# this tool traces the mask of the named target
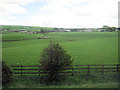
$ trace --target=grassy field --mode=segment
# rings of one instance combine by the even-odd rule
[[[44,34],[39,34],[13,33],[6,33],[2,35],[2,41],[3,39],[2,48],[2,59],[6,61],[9,65],[32,65],[39,64],[40,57],[41,51],[42,53],[43,48],[47,47],[50,42],[50,41],[57,42],[67,50],[70,55],[74,58],[74,64],[117,64],[118,62],[118,33],[116,32],[57,32],[55,33],[47,33],[43,36],[50,38],[51,39],[38,39],[35,37],[40,37]],[[28,40],[25,40],[26,39]],[[10,40],[12,41],[9,41]]]
[[[6,61],[8,65],[34,65],[39,64],[40,57],[41,51],[42,53],[43,48],[47,47],[51,40],[53,42],[58,42],[74,59],[74,64],[118,64],[118,33],[116,32],[58,32],[54,33],[38,34],[17,33],[15,33],[11,32],[13,33],[6,33],[2,35],[2,59]],[[64,78],[62,81],[55,83],[57,82],[47,85],[44,83],[44,79],[39,77],[35,77],[31,75],[13,79],[11,83],[10,83],[5,87],[16,88],[116,88],[118,87],[117,76],[113,76],[115,75],[113,74],[104,75],[104,77],[100,75],[94,75],[90,76],[88,82],[86,82],[86,77],[84,77],[76,76],[67,78],[64,82]],[[37,39],[37,37],[41,37],[43,36],[49,38],[47,39]]]
[[[31,40],[32,39],[36,39],[37,37],[41,37],[43,35],[41,34],[37,34],[23,33],[18,33],[15,32],[11,33],[7,33],[3,34],[2,39],[3,41],[7,41],[12,40],[10,41],[14,40],[12,41],[18,41],[27,39]]]

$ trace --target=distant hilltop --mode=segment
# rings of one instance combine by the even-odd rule
[[[34,26],[27,26],[13,25],[1,25],[1,27],[0,27],[4,33],[5,30],[5,32],[9,31],[10,32],[15,32],[30,33],[39,33],[54,32],[109,32],[118,31],[118,28],[114,27],[112,27],[105,25],[101,28],[61,28],[53,27],[55,28],[50,27],[46,27]]]

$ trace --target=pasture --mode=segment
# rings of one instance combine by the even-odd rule
[[[58,42],[74,59],[74,64],[117,64],[118,62],[118,33],[116,32],[57,32],[41,34],[37,34],[19,33],[12,32],[10,33],[6,33],[2,35],[2,41],[3,39],[2,46],[2,59],[6,61],[9,65],[38,65],[39,63],[40,57],[41,51],[42,53],[43,48],[47,47],[51,40],[53,42]],[[49,38],[47,39],[37,39],[37,37],[41,37],[42,36]]]
[[[39,34],[19,33],[13,32],[9,32],[11,33],[6,33],[2,34],[2,60],[6,61],[8,65],[38,65],[40,60],[40,55],[43,49],[43,48],[47,47],[50,42],[58,42],[74,59],[74,65],[78,64],[87,64],[85,65],[92,64],[118,64],[118,33],[116,32],[58,32]],[[86,76],[82,76],[76,75],[65,78],[67,79],[63,79],[59,82],[54,82],[50,83],[49,82],[47,86],[44,80],[45,80],[42,76],[38,77],[38,76],[29,75],[25,75],[20,77],[15,77],[15,79],[13,79],[12,83],[10,83],[5,87],[16,88],[65,88],[118,88],[117,75],[114,75],[114,73],[110,74],[101,75],[97,74],[92,74],[88,77],[88,81],[86,83]],[[47,37],[47,39],[38,39],[38,37]]]

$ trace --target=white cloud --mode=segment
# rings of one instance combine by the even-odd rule
[[[43,12],[44,11],[49,13],[41,13],[38,15],[32,16],[31,19],[32,24],[36,24],[42,26],[46,26],[63,27],[102,27],[102,25],[106,25],[117,26],[118,8],[118,0],[114,1],[116,0],[49,0],[49,3],[48,3],[43,7],[39,9],[39,10]]]
[[[13,16],[9,16],[8,19],[13,20],[15,20],[17,18]]]
[[[13,23],[9,22],[5,19],[1,17],[0,18],[0,25],[13,25]]]
[[[28,14],[26,9],[25,6],[30,3],[36,2],[40,3],[42,1],[47,3],[41,8],[39,8],[39,10],[37,14],[35,14],[29,18],[28,23],[26,20],[25,24],[23,21],[23,25],[27,24],[30,25],[48,26],[57,27],[102,27],[102,25],[118,26],[118,1],[120,0],[1,0],[0,3],[0,20],[1,24],[3,20],[4,23],[10,23],[3,17],[7,15],[9,20],[16,19],[18,19],[10,15],[13,14],[26,14],[26,15]]]
[[[27,13],[26,9],[22,6],[20,5],[25,5],[26,4],[32,1],[33,0],[29,0],[30,1],[28,2],[28,0],[2,0],[0,2],[0,12],[1,16],[4,16],[9,15],[13,13]]]
[[[10,22],[6,20],[5,16],[8,16],[9,18],[10,19],[9,15],[10,16],[12,14],[18,14],[23,13],[21,14],[27,13],[27,11],[23,6],[31,2],[33,2],[33,0],[0,0],[0,24],[12,24]]]
[[[30,3],[32,3],[38,1],[43,1],[41,0],[0,0],[0,14],[2,14],[2,16],[9,15],[13,13],[17,14],[21,13],[25,14],[23,13],[27,13],[27,11],[25,7],[24,6]]]

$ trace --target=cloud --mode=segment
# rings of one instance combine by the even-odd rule
[[[17,14],[24,13],[22,14],[27,13],[27,11],[25,7],[27,4],[40,1],[44,1],[42,0],[1,0],[0,3],[0,14],[4,15],[2,16],[13,14]]]
[[[14,18],[9,17],[13,14],[23,14],[27,13],[27,11],[24,6],[29,3],[36,1],[34,0],[1,0],[0,3],[0,24],[12,24],[4,17],[8,16],[9,20],[11,18],[12,19]]]
[[[0,25],[12,25],[14,24],[1,17],[0,18]]]
[[[102,25],[106,25],[117,26],[117,20],[118,14],[117,16],[118,10],[118,0],[49,0],[49,2],[43,7],[39,9],[39,14],[36,15],[31,17],[30,23],[42,26],[46,26],[61,27],[94,27],[102,27]]]
[[[13,20],[15,20],[17,18],[13,16],[9,16],[8,19]]]
[[[14,14],[19,13],[27,13],[26,9],[22,6],[20,5],[24,5],[30,2],[31,2],[31,0],[28,2],[28,0],[23,0],[25,1],[21,0],[1,0],[0,3],[0,14],[3,16],[9,15],[13,13],[16,13]]]
[[[84,27],[82,28],[89,27],[102,27],[102,25],[118,26],[118,1],[120,0],[1,0],[0,5],[0,16],[4,22],[9,22],[3,17],[7,15],[9,20],[14,19],[16,18],[11,15],[14,14],[25,14],[29,16],[28,14],[29,14],[27,10],[26,9],[26,4],[27,6],[30,2],[32,6],[32,3],[36,2],[40,3],[41,2],[45,2],[43,6],[38,9],[38,12],[37,12],[33,14],[29,17],[26,18],[28,18],[26,22],[24,23],[23,21],[23,25],[27,24],[30,25],[46,26],[53,27],[80,27],[78,28]],[[19,20],[18,23],[16,24],[19,24]],[[17,21],[17,18],[16,19]]]

